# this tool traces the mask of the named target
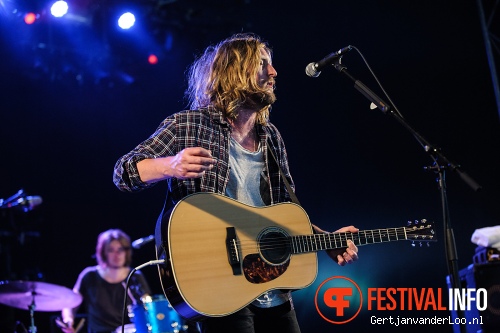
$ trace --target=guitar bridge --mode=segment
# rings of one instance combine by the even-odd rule
[[[240,275],[242,274],[240,254],[238,246],[238,242],[236,236],[235,227],[226,227],[227,234],[226,239],[226,247],[228,256],[228,260],[231,267],[233,271],[233,275]]]

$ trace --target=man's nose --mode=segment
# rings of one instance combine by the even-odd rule
[[[269,64],[267,69],[268,71],[268,75],[272,77],[276,77],[277,76],[277,72],[275,68],[270,64]]]

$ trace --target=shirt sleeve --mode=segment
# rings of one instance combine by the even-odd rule
[[[114,168],[113,181],[119,190],[126,192],[133,192],[142,190],[152,186],[156,183],[146,183],[141,180],[137,167],[137,163],[145,159],[151,159],[161,157],[172,156],[176,154],[175,147],[175,122],[174,118],[169,117],[162,122],[155,132],[149,138],[138,145],[131,151],[118,159]]]

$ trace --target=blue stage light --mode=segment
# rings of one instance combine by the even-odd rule
[[[132,13],[128,12],[126,12],[119,17],[118,22],[118,26],[124,30],[129,29],[135,24],[135,17]]]
[[[50,9],[51,13],[54,17],[61,17],[68,13],[68,5],[66,1],[59,0],[59,1],[54,2]]]

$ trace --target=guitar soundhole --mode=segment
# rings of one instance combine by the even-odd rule
[[[276,265],[281,264],[289,259],[291,252],[291,246],[289,238],[285,231],[279,228],[274,227],[266,229],[260,234],[258,243],[259,245],[260,252],[264,260],[271,264]]]
[[[291,246],[289,238],[286,232],[282,229],[276,227],[272,227],[263,230],[257,238],[257,242],[260,254],[250,254],[246,256],[243,261],[243,271],[247,280],[252,283],[264,283],[275,279],[282,275],[287,269],[290,262],[291,250]]]

